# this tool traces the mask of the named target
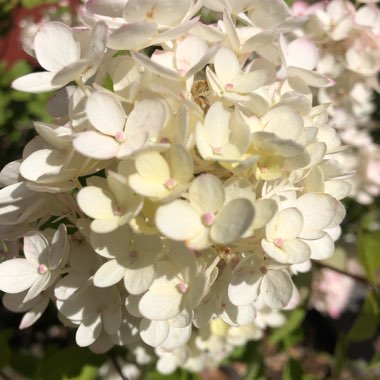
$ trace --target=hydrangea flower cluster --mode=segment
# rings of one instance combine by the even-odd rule
[[[158,357],[158,370],[168,374],[179,366],[196,371],[220,361],[236,346],[261,337],[263,328],[283,324],[284,316],[278,311],[290,306],[297,292],[291,277],[310,268],[311,261],[331,257],[345,211],[340,200],[350,192],[343,167],[332,156],[342,150],[339,137],[328,123],[328,105],[314,102],[312,92],[317,88],[328,92],[335,82],[317,71],[318,49],[310,39],[295,35],[304,19],[293,15],[283,0],[198,1],[194,0],[90,0],[79,10],[81,24],[73,28],[57,21],[45,23],[36,33],[31,50],[43,69],[13,81],[14,89],[36,93],[57,90],[47,105],[55,123],[34,123],[38,135],[25,146],[22,158],[7,165],[0,173],[0,238],[15,245],[22,238],[22,252],[6,258],[0,265],[0,290],[6,293],[3,300],[7,308],[24,314],[20,327],[25,329],[39,319],[50,301],[54,302],[63,323],[76,329],[76,343],[102,353],[116,345],[125,345],[143,361],[153,347]],[[205,24],[198,15],[203,5],[220,17],[215,24]]]
[[[373,202],[373,198],[380,195],[380,147],[373,140],[370,133],[375,126],[371,119],[371,115],[376,107],[373,98],[373,91],[380,91],[378,79],[380,68],[380,12],[378,0],[358,0],[356,8],[349,0],[333,0],[328,2],[322,1],[310,5],[304,1],[296,1],[292,8],[292,14],[307,17],[307,21],[297,32],[297,36],[305,36],[313,41],[319,49],[320,58],[316,68],[317,72],[327,75],[336,81],[336,85],[332,87],[319,89],[317,95],[320,103],[331,103],[328,112],[331,117],[329,124],[337,128],[343,143],[347,144],[350,148],[336,155],[336,159],[345,167],[346,171],[351,171],[356,173],[350,180],[352,187],[351,195],[360,203],[369,204]]]

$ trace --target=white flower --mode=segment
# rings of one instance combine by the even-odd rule
[[[91,228],[94,232],[101,233],[111,232],[123,225],[127,223],[138,214],[142,206],[142,202],[141,198],[131,191],[127,183],[127,179],[121,175],[109,170],[107,179],[92,177],[89,181],[92,185],[82,188],[77,195],[77,202],[82,211],[88,216],[94,219],[91,224]]]
[[[276,216],[265,226],[266,234],[266,238],[261,241],[261,245],[264,251],[272,258],[280,263],[289,264],[297,264],[302,263],[309,259],[311,251],[308,245],[296,237],[298,237],[303,227],[303,218],[301,212],[294,208],[287,208],[278,212]]]
[[[0,290],[12,294],[22,292],[29,289],[22,302],[26,302],[36,297],[43,291],[50,287],[58,278],[67,261],[69,248],[65,224],[61,224],[54,235],[50,245],[44,235],[38,232],[31,233],[24,238],[24,250],[25,258],[17,258],[8,260],[0,264]]]
[[[206,274],[198,264],[194,253],[188,250],[180,243],[172,243],[169,248],[169,260],[162,260],[156,264],[156,270],[157,276],[146,293],[142,296],[138,305],[139,310],[145,318],[155,321],[159,321],[168,320],[177,317],[182,312],[191,315],[192,311],[200,302],[205,294],[208,279]]]
[[[98,287],[108,287],[113,285],[123,279],[126,290],[131,294],[137,295],[145,292],[151,285],[156,275],[155,266],[155,262],[158,258],[162,247],[160,239],[156,236],[137,235],[131,234],[127,227],[122,227],[110,234],[102,234],[98,237],[92,236],[91,243],[98,246],[107,245],[107,242],[112,240],[114,245],[119,244],[119,250],[112,255],[108,254],[104,257],[113,258],[102,265],[97,271],[94,276],[94,285]]]
[[[293,284],[290,276],[286,268],[262,259],[253,254],[248,256],[238,264],[234,271],[232,279],[228,289],[228,294],[232,303],[236,305],[247,305],[253,302],[259,297],[270,307],[276,309],[280,309],[286,306],[290,300],[293,292]]]
[[[121,159],[131,155],[145,146],[150,138],[156,137],[164,125],[166,114],[164,105],[160,100],[146,98],[137,103],[132,111],[127,117],[121,104],[116,98],[106,93],[96,92],[88,98],[86,106],[86,112],[88,119],[97,131],[87,131],[78,134],[74,141],[74,146],[76,150],[85,156],[102,160],[116,157]]]
[[[129,186],[137,193],[141,195],[146,196],[153,200],[160,200],[179,196],[183,192],[187,189],[193,176],[193,164],[192,157],[184,147],[177,144],[173,144],[165,156],[156,151],[147,151],[139,153],[135,160],[135,165],[137,173],[129,176],[128,181]]]
[[[184,241],[189,248],[194,249],[202,249],[210,246],[213,242],[221,244],[228,244],[241,237],[251,224],[254,217],[254,208],[252,204],[249,200],[242,198],[238,198],[226,203],[224,202],[225,196],[222,184],[218,178],[210,174],[203,174],[194,179],[189,189],[188,201],[182,200],[176,200],[166,205],[160,206],[157,211],[156,218],[156,223],[159,230],[166,236],[174,240]]]
[[[34,73],[18,78],[12,83],[12,87],[20,91],[33,92],[46,92],[60,88],[74,80],[86,79],[94,74],[100,62],[105,51],[105,46],[107,29],[104,23],[97,23],[92,30],[92,34],[83,48],[78,38],[72,29],[63,23],[59,22],[50,22],[43,25],[35,36],[34,45],[37,60],[46,71]]]

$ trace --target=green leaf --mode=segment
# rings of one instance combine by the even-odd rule
[[[11,335],[12,335],[12,331],[7,329],[0,332],[0,368],[1,368],[7,365],[11,362],[12,356],[12,351],[9,346],[8,341]]]
[[[369,292],[365,300],[361,310],[353,325],[350,330],[348,336],[349,341],[362,341],[367,340],[374,336],[377,330],[378,325],[379,307],[377,300],[375,296],[372,292]]]
[[[303,321],[306,313],[306,311],[302,309],[294,309],[290,314],[287,323],[283,326],[274,331],[274,332],[269,338],[269,344],[275,345],[289,338],[290,335],[296,331]]]
[[[76,347],[71,347],[54,352],[50,355],[42,362],[35,378],[39,380],[91,380],[96,379],[97,368],[105,361],[106,357],[103,355],[96,355],[87,349]]]
[[[359,259],[365,270],[369,281],[377,286],[380,282],[380,256],[378,253],[380,250],[380,231],[366,231],[362,228],[359,233],[358,240],[358,253]]]

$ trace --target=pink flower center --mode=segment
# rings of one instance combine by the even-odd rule
[[[230,92],[234,89],[234,85],[231,83],[227,83],[225,86],[226,91]]]
[[[114,210],[114,215],[119,216],[123,215],[122,214],[122,210],[121,207],[116,207]]]
[[[125,140],[125,135],[123,131],[118,131],[115,135],[115,137],[117,141],[122,142]]]
[[[224,148],[220,147],[213,147],[213,153],[218,155],[222,154],[222,149]]]
[[[282,247],[284,243],[284,239],[282,238],[277,238],[274,240],[274,244],[278,247]]]
[[[40,264],[38,267],[38,271],[40,274],[44,274],[48,271],[48,267],[44,264]]]
[[[202,215],[202,219],[203,223],[207,226],[211,226],[213,224],[215,217],[214,213],[210,212],[206,212],[206,213]]]
[[[182,282],[177,285],[178,292],[183,293],[183,294],[187,292],[189,285],[187,283],[183,282]]]
[[[177,181],[175,179],[172,178],[168,179],[165,183],[165,187],[169,190],[173,189],[177,184]]]

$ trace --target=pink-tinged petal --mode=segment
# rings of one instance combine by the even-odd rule
[[[85,131],[87,132],[80,133],[75,139],[73,143],[75,149],[84,156],[100,160],[105,160],[110,159],[116,156],[120,148],[120,144],[113,138],[94,131]]]
[[[43,263],[47,264],[46,259],[47,261],[49,246],[47,239],[40,233],[36,232],[35,233],[31,233],[24,237],[24,243],[23,247],[25,256],[28,261],[38,264]]]
[[[31,73],[16,79],[12,83],[12,88],[19,91],[34,93],[41,93],[48,92],[59,89],[64,85],[53,85],[52,80],[55,74],[48,72],[37,72],[35,73]]]
[[[78,80],[85,71],[92,66],[92,62],[88,59],[83,59],[74,62],[66,66],[57,72],[52,79],[51,84],[62,87],[72,81]]]
[[[86,347],[94,343],[99,336],[102,330],[102,320],[100,314],[93,317],[83,320],[76,333],[76,341],[79,347]]]
[[[38,266],[36,263],[32,263],[25,259],[19,258],[8,260],[0,264],[0,290],[7,293],[18,293],[23,291],[31,287],[42,275],[38,272]]]
[[[22,319],[20,323],[19,328],[20,330],[25,329],[33,325],[42,315],[46,309],[49,303],[50,299],[49,297],[46,297],[26,313],[25,314]]]
[[[194,237],[203,227],[200,216],[189,203],[183,200],[177,200],[159,207],[156,213],[156,224],[161,233],[174,240],[183,241]]]
[[[168,336],[169,332],[169,324],[165,321],[152,321],[148,319],[143,318],[140,323],[139,328],[141,339],[147,344],[152,347],[156,347],[163,343]]]
[[[34,40],[34,46],[37,59],[41,66],[48,71],[55,72],[72,63],[80,59],[80,46],[78,41],[75,37],[71,28],[65,24],[60,22],[49,22],[44,24],[37,33]]]
[[[119,282],[124,276],[126,269],[122,266],[115,260],[110,260],[103,264],[97,271],[94,276],[93,281],[95,286],[100,287],[108,287],[113,285]]]
[[[292,296],[293,290],[293,284],[290,276],[287,271],[283,270],[269,270],[263,279],[260,289],[260,295],[266,304],[270,307],[274,309],[281,309],[286,306],[289,302]]]
[[[308,70],[313,70],[316,66],[319,57],[318,50],[314,43],[309,40],[305,38],[299,38],[289,43],[286,49],[285,55],[285,59],[288,66],[299,67]]]
[[[93,126],[100,132],[107,135],[114,136],[123,131],[126,119],[126,116],[121,105],[112,95],[106,93],[96,92],[88,98],[86,105],[86,112],[88,119]]]
[[[130,23],[122,26],[118,29],[113,32],[108,38],[107,45],[110,49],[119,50],[139,50],[144,47],[145,47],[149,38],[153,36],[157,30],[157,26],[155,23],[145,22],[138,22],[134,23]]]

